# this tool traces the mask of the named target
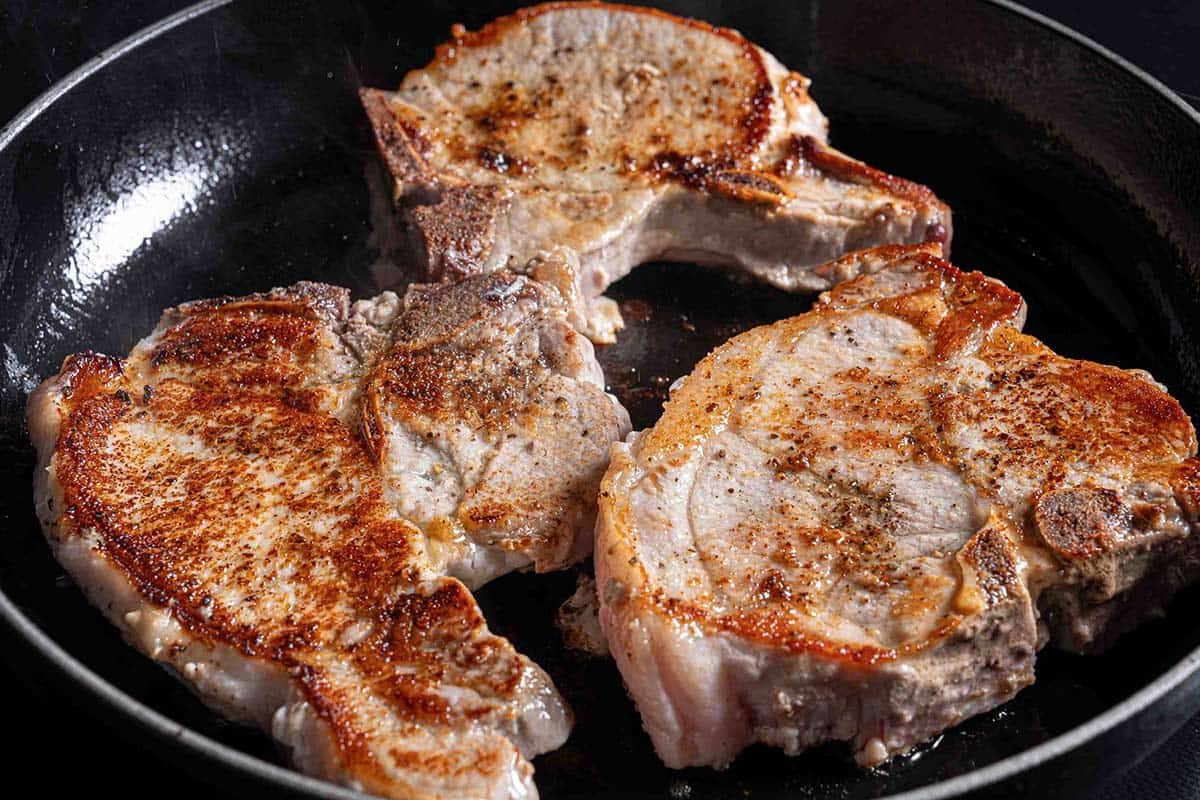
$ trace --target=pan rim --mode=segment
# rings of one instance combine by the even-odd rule
[[[166,716],[106,680],[68,652],[32,620],[0,588],[0,619],[72,682],[141,727],[244,774],[272,781],[283,787],[312,797],[339,800],[363,800],[363,793],[320,780],[264,760],[210,738]],[[1057,736],[988,765],[945,780],[882,797],[878,800],[940,800],[988,787],[1064,755],[1120,725],[1170,693],[1200,669],[1200,647],[1196,647],[1152,681],[1107,710]],[[0,129],[0,153],[7,149],[25,128],[62,97],[113,62],[171,30],[232,3],[234,0],[202,0],[129,35],[60,79],[21,110],[7,125]],[[978,0],[1050,31],[1112,63],[1151,89],[1200,129],[1200,112],[1154,76],[1102,45],[1067,26],[1010,0]]]

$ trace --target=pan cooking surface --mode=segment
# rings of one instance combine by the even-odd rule
[[[374,266],[368,166],[374,158],[354,91],[360,85],[393,86],[405,70],[422,65],[456,20],[474,26],[512,7],[432,3],[419,19],[393,4],[353,4],[337,10],[251,3],[214,10],[160,34],[100,68],[46,108],[0,150],[0,188],[11,200],[0,220],[0,355],[5,537],[0,537],[0,590],[66,651],[132,697],[209,738],[279,763],[268,737],[222,722],[168,676],[128,648],[62,575],[41,538],[29,501],[32,455],[21,418],[24,395],[70,352],[89,348],[120,355],[151,328],[162,308],[192,298],[256,291],[306,278],[347,285],[360,297],[376,292],[390,273]],[[1064,355],[1150,369],[1196,417],[1200,404],[1200,371],[1194,319],[1200,318],[1196,185],[1200,166],[1196,123],[1136,78],[1083,47],[1005,8],[947,2],[875,4],[664,3],[668,9],[733,26],[815,80],[813,94],[833,122],[833,144],[873,164],[932,186],[955,210],[954,262],[1001,278],[1027,298],[1030,331]],[[613,664],[567,651],[552,623],[556,608],[574,589],[574,574],[509,575],[477,593],[492,627],[549,671],[577,714],[577,726],[566,746],[534,761],[543,797],[637,794],[655,797],[878,797],[963,775],[1053,739],[1133,696],[1200,645],[1200,626],[1188,612],[1199,593],[1182,594],[1166,617],[1126,637],[1112,653],[1091,659],[1044,651],[1038,660],[1038,682],[1004,707],[963,724],[915,754],[871,773],[854,768],[844,746],[826,746],[792,759],[762,747],[749,750],[727,771],[665,769],[655,758]],[[638,428],[654,423],[669,384],[733,333],[806,310],[812,299],[734,282],[718,272],[668,264],[644,266],[612,288],[630,327],[600,354],[611,388],[622,397]],[[1197,707],[1196,692],[1180,690],[1158,706],[1118,757],[1087,758],[1096,779],[1137,757]],[[1113,118],[1102,111],[1116,96],[1133,114]],[[1063,93],[1064,82],[1101,91]]]

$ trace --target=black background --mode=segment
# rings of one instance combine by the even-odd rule
[[[70,687],[56,685],[17,639],[0,625],[0,682],[7,700],[2,709],[13,741],[4,749],[8,786],[15,787],[22,776],[35,781],[41,792],[53,797],[84,792],[119,792],[128,797],[230,795],[228,788],[214,786],[196,765],[178,767],[127,730],[92,712]],[[110,0],[106,2],[68,2],[57,0],[0,0],[0,123],[7,122],[42,91],[93,56],[138,29],[188,4],[179,0]],[[1154,75],[1194,105],[1200,108],[1200,3],[1193,0],[1146,0],[1136,3],[1070,2],[1066,0],[1027,0],[1026,5],[1084,33]],[[1200,797],[1200,716],[1137,767],[1089,800],[1148,797],[1169,800]]]

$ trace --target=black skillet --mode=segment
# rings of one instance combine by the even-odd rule
[[[203,3],[127,40],[51,89],[0,135],[0,477],[0,613],[54,674],[168,754],[215,779],[279,796],[357,797],[283,769],[266,737],[224,724],[151,663],[131,652],[63,577],[40,538],[29,501],[32,457],[21,416],[25,394],[68,353],[85,348],[123,354],[167,306],[189,298],[253,291],[307,277],[348,285],[359,295],[375,292],[366,172],[374,157],[354,95],[358,85],[394,86],[405,70],[424,64],[453,21],[476,26],[512,5],[426,2],[417,14],[405,3]],[[954,260],[999,277],[1026,295],[1030,330],[1064,354],[1150,369],[1196,415],[1200,399],[1200,116],[1151,79],[1073,33],[1005,2],[926,0],[775,3],[662,2],[667,9],[736,28],[815,80],[814,95],[832,119],[834,143],[874,164],[933,186],[955,208]],[[574,580],[569,574],[502,578],[479,594],[492,626],[549,670],[578,715],[569,744],[535,761],[542,796],[937,798],[972,792],[1003,795],[1077,793],[1133,764],[1200,707],[1200,623],[1192,612],[1200,592],[1185,592],[1162,620],[1147,625],[1100,658],[1042,653],[1036,685],[1005,706],[946,733],[936,744],[873,773],[859,771],[832,745],[793,759],[754,748],[727,771],[668,771],[657,762],[612,666],[565,652],[550,619]],[[610,380],[640,427],[654,422],[668,383],[731,333],[806,309],[810,299],[732,283],[687,265],[646,266],[613,288],[631,324],[617,345],[600,352]]]

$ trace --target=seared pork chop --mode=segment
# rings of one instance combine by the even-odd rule
[[[849,276],[826,262],[850,250],[885,243],[949,241],[951,212],[928,189],[875,170],[828,147],[826,120],[807,92],[809,81],[736,33],[651,9],[583,2],[540,5],[494,21],[473,33],[456,26],[430,64],[407,75],[396,93],[364,88],[361,94],[382,154],[395,181],[395,195],[418,240],[432,281],[501,268],[520,271],[541,253],[563,245],[578,257],[576,280],[587,305],[583,330],[596,341],[610,341],[621,322],[616,306],[600,297],[605,288],[641,262],[660,258],[731,267],[787,290],[821,290]]]
[[[602,622],[609,645],[659,754],[669,766],[724,765],[757,740],[794,752],[826,740],[850,740],[861,763],[878,764],[968,717],[1000,704],[1032,681],[1035,652],[1047,639],[1077,651],[1101,646],[1151,613],[1200,570],[1200,469],[1193,426],[1177,402],[1144,373],[1063,358],[1019,331],[1025,315],[1021,296],[979,273],[963,273],[936,257],[936,247],[885,247],[848,257],[846,272],[866,274],[829,292],[806,314],[742,334],[713,352],[675,389],[657,426],[617,445],[602,487],[595,556]]]
[[[617,438],[629,427],[624,411],[598,387],[590,344],[569,327],[554,289],[496,273],[443,292],[416,290],[405,313],[392,293],[351,305],[346,290],[310,283],[255,296],[189,303],[171,311],[125,362],[93,354],[75,356],[29,397],[30,432],[40,454],[34,500],[52,551],[85,593],[141,652],[169,666],[219,713],[269,730],[304,772],[384,795],[399,797],[524,797],[535,793],[528,758],[562,744],[570,729],[570,713],[545,674],[488,629],[467,588],[451,575],[464,551],[492,564],[488,576],[527,562],[548,569],[580,555],[590,545],[595,491],[603,466],[602,437]],[[480,542],[455,548],[417,500],[398,497],[405,479],[424,481],[431,462],[412,463],[407,477],[388,437],[412,437],[417,429],[452,442],[479,421],[477,404],[457,414],[431,394],[440,385],[462,392],[463,362],[436,357],[442,347],[483,345],[507,367],[486,385],[500,397],[527,398],[552,391],[550,419],[517,405],[500,426],[508,438],[470,486],[480,497],[509,490],[520,476],[527,497],[541,487],[550,503],[519,532],[507,517],[466,531]],[[567,436],[567,418],[595,429],[569,431],[574,453],[541,470],[504,455],[504,447],[527,447],[525,459],[556,450],[541,436]],[[391,382],[408,362],[419,363],[424,396]],[[374,410],[387,409],[390,428],[382,431]],[[369,447],[357,431],[364,423],[372,433]],[[360,413],[366,384],[370,413]]]

